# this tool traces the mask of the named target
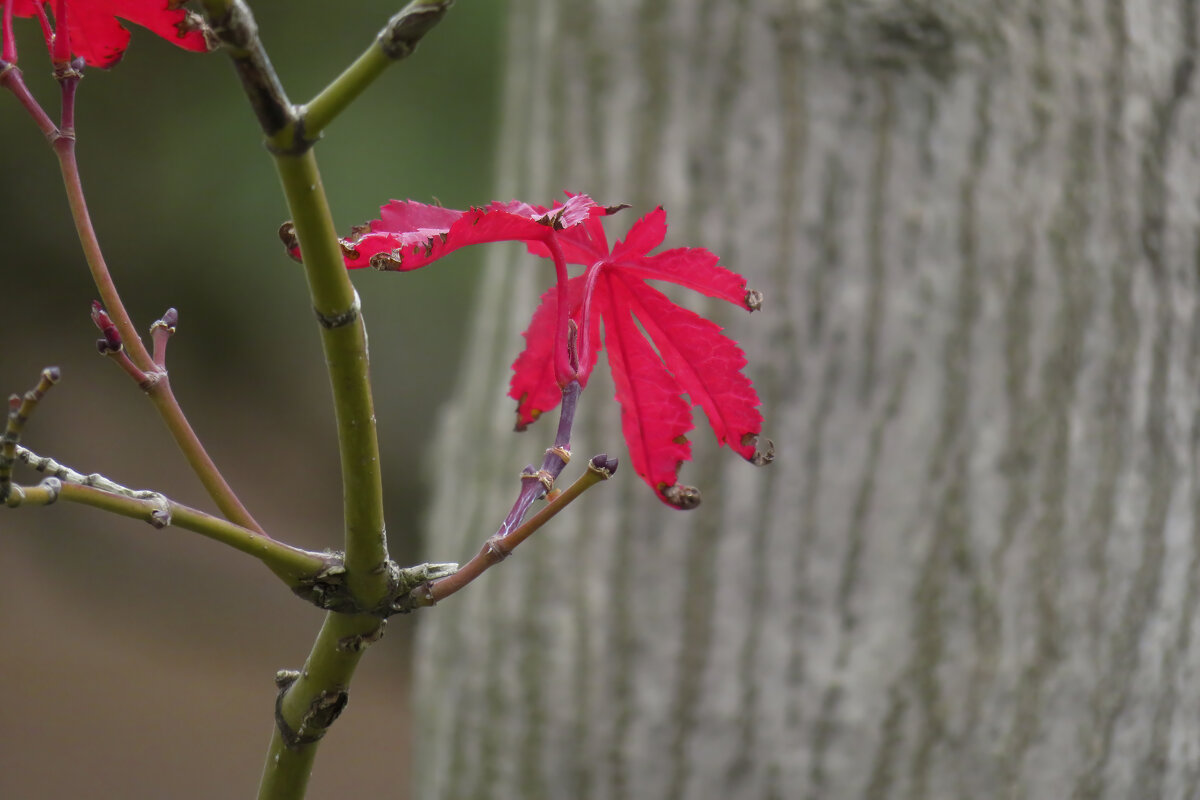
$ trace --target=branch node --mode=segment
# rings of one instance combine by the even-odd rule
[[[59,478],[49,477],[42,480],[39,485],[46,491],[47,497],[44,505],[50,505],[56,502],[59,498],[63,484]]]
[[[536,471],[532,465],[528,465],[521,473],[520,478],[523,481],[536,481],[542,485],[546,492],[552,491],[555,477],[548,469],[537,469]]]
[[[502,561],[512,554],[512,549],[505,546],[501,538],[493,536],[485,543],[484,548],[488,558],[494,563]]]
[[[326,329],[333,329],[345,326],[352,323],[358,319],[361,308],[361,304],[360,297],[355,289],[353,304],[346,310],[335,314],[329,315],[323,314],[320,310],[313,308],[319,323]]]
[[[146,521],[154,528],[160,530],[167,527],[171,524],[172,519],[170,503],[164,495],[160,494],[155,494],[154,496],[145,499],[151,504],[152,508]]]

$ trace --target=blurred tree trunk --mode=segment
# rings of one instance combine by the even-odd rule
[[[1193,67],[1199,27],[1195,0],[1025,0],[1007,5],[975,0],[512,0],[499,196],[545,203],[565,188],[636,206],[609,222],[615,234],[660,202],[673,221],[669,245],[708,246],[767,296],[762,313],[751,316],[703,303],[745,347],[779,459],[762,471],[706,444],[682,476],[705,493],[696,512],[663,507],[627,467],[469,590],[421,616],[416,767],[421,798],[1180,798],[1200,792],[1200,637],[1193,636],[1200,593],[1200,214],[1200,115]],[[514,437],[506,380],[538,293],[551,282],[551,268],[513,249],[489,265],[477,303],[466,367],[439,444],[429,556],[467,559],[514,498],[520,466],[538,459],[553,437],[550,421]],[[575,453],[624,452],[611,386],[597,379],[584,395]]]

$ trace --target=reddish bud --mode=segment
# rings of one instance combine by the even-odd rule
[[[121,350],[123,345],[120,333],[102,306],[98,301],[93,301],[91,315],[92,320],[103,335],[103,339],[98,340],[97,344],[101,353],[108,352],[116,352]]]

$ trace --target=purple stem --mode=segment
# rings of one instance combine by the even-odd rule
[[[492,539],[503,540],[522,523],[534,501],[545,495],[566,466],[562,453],[569,454],[570,438],[578,399],[582,389],[578,380],[573,380],[563,389],[559,423],[553,448],[547,450],[540,470],[536,472],[527,471],[521,475],[522,487],[515,503]]]
[[[48,140],[53,141],[57,139],[59,135],[57,127],[30,92],[24,82],[21,70],[14,64],[6,62],[0,64],[0,85],[12,92],[33,119],[35,123]]]

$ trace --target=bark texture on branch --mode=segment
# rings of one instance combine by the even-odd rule
[[[1195,0],[958,1],[798,0],[513,0],[499,195],[545,202],[564,187],[635,207],[614,230],[661,202],[672,220],[670,245],[708,246],[767,297],[753,318],[703,303],[747,350],[778,460],[762,471],[710,446],[701,421],[696,460],[682,475],[704,491],[704,505],[689,514],[666,509],[626,470],[468,591],[419,620],[419,797],[434,798],[1180,798],[1200,791],[1200,457],[1200,105],[1194,68],[1200,24]],[[508,368],[550,268],[516,251],[493,262],[484,275],[462,387],[445,419],[428,556],[446,561],[473,552],[510,504],[521,464],[538,459],[552,432],[509,433]],[[597,378],[583,395],[575,448],[582,455],[623,449],[611,386]]]

